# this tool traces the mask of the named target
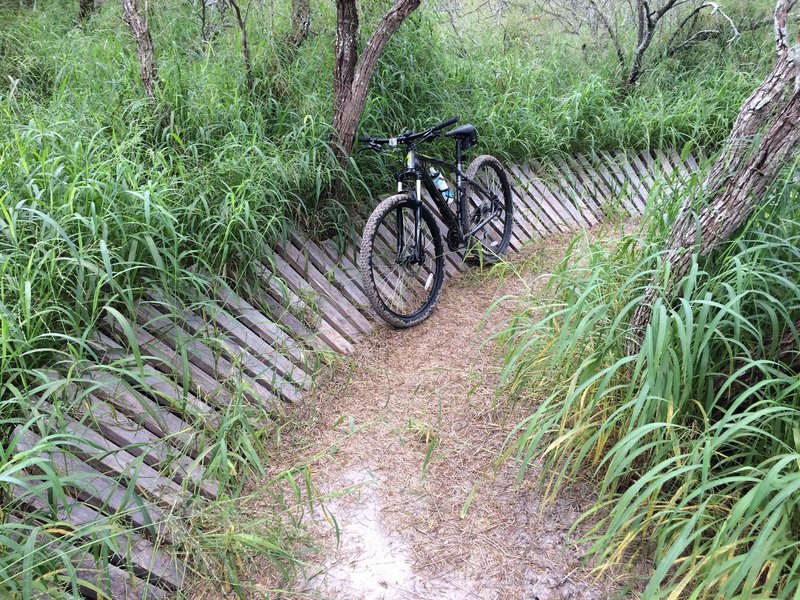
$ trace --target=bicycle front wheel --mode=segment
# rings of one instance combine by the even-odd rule
[[[466,173],[465,197],[462,208],[462,226],[467,239],[467,249],[465,257],[468,262],[491,264],[499,262],[501,256],[507,249],[510,241],[513,223],[513,202],[507,174],[499,161],[492,156],[484,155],[476,158],[469,166]]]
[[[388,198],[379,204],[368,220],[362,237],[359,264],[365,292],[373,308],[388,323],[401,329],[416,325],[428,317],[435,306],[443,280],[444,266],[444,257],[440,233],[433,216],[425,206],[417,203],[408,194],[398,194]],[[419,208],[419,244],[416,243],[417,208]]]

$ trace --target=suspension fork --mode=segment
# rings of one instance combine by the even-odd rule
[[[403,193],[403,180],[409,175],[415,175],[414,216],[414,250],[412,258],[414,262],[422,262],[421,233],[421,229],[420,224],[421,220],[422,188],[422,179],[421,174],[417,168],[416,151],[412,147],[407,154],[407,169],[403,174],[398,174],[397,181],[397,189],[398,193]],[[402,255],[405,245],[405,233],[402,223],[402,208],[397,208],[395,212],[398,244],[397,251],[397,263],[403,259]]]

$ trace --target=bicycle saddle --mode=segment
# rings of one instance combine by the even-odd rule
[[[461,141],[462,147],[464,149],[470,148],[476,145],[478,137],[477,131],[472,124],[465,124],[445,133],[445,136],[456,139]]]

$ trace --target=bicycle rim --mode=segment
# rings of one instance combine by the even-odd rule
[[[468,260],[492,263],[498,261],[500,256],[507,249],[511,233],[512,222],[510,192],[507,179],[502,168],[496,161],[487,156],[478,158],[470,167],[468,177],[477,184],[468,183],[464,205],[463,222],[465,231],[469,231],[489,219],[483,226],[469,237],[466,256]]]
[[[415,241],[415,207],[410,199],[405,197],[378,207],[365,228],[365,241],[368,245],[367,261],[362,261],[362,274],[369,287],[372,304],[383,318],[395,326],[406,327],[413,325],[426,318],[435,303],[442,282],[443,262],[440,236],[431,227],[435,225],[425,208],[421,208],[419,254]]]

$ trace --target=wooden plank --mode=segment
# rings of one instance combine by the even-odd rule
[[[215,294],[222,308],[230,312],[239,321],[245,324],[247,328],[288,358],[292,363],[308,374],[314,370],[308,363],[310,358],[305,348],[285,332],[282,328],[225,284],[221,283],[215,290]]]
[[[110,558],[116,566],[130,570],[139,577],[153,581],[160,586],[176,590],[181,588],[186,567],[183,561],[178,557],[171,556],[163,549],[156,547],[138,532],[123,528],[112,518],[102,514],[87,505],[68,496],[64,497],[68,504],[56,503],[41,495],[33,494],[17,485],[10,490],[13,501],[12,508],[18,507],[41,523],[52,521],[58,522],[63,530],[65,524],[69,525],[78,540],[90,542],[96,538],[98,530],[113,539],[113,543],[120,550]]]
[[[698,172],[701,170],[699,165],[694,155],[691,152],[686,155],[686,162],[691,172]]]
[[[640,175],[640,179],[651,192],[661,178],[655,166],[652,162],[652,158],[643,153],[641,154],[631,154],[629,158],[631,163]]]
[[[532,216],[525,205],[519,198],[518,193],[512,184],[513,180],[513,176],[509,174],[509,185],[513,208],[512,218],[513,216],[514,229],[519,240],[523,244],[530,240],[539,237],[538,232],[531,221]]]
[[[149,532],[151,538],[163,540],[172,544],[172,536],[167,529],[164,513],[155,504],[142,499],[136,491],[129,490],[127,485],[102,474],[84,462],[59,450],[49,450],[41,454],[50,461],[59,474],[77,476],[81,478],[81,486],[71,490],[77,499],[93,506],[101,511],[126,518],[138,531]],[[12,442],[17,452],[32,451],[41,438],[32,432],[18,427],[14,431]]]
[[[591,217],[591,213],[582,210],[580,206],[576,206],[570,199],[568,194],[556,181],[547,181],[537,174],[536,168],[540,173],[545,169],[542,165],[534,161],[527,168],[531,178],[531,183],[545,199],[549,199],[548,205],[558,212],[558,214],[564,222],[568,224],[572,223],[579,228],[591,227],[594,223]]]
[[[141,393],[147,396],[188,422],[219,426],[220,417],[214,408],[183,387],[167,375],[157,370],[149,364],[145,363],[140,366],[139,373],[134,374],[130,372],[125,373],[126,380]],[[97,352],[102,355],[104,364],[110,364],[116,361],[125,359],[130,355],[129,351],[123,348],[118,342],[99,332],[90,343]],[[170,369],[169,373],[174,374]]]
[[[219,306],[215,305],[207,310],[214,311],[212,317],[217,325],[221,327],[240,345],[247,348],[250,353],[266,364],[272,365],[286,382],[305,390],[309,390],[313,382],[312,377],[294,364],[285,356]]]
[[[524,172],[514,165],[509,167],[517,185],[511,188],[516,190],[521,203],[527,207],[529,212],[540,225],[544,236],[550,233],[556,234],[568,231],[570,220],[565,221],[558,211],[548,206],[550,200],[534,186],[533,182],[537,178],[529,172]]]
[[[524,199],[524,192],[518,189],[517,185],[514,185],[515,179],[513,175],[509,175],[511,191],[514,204],[515,219],[525,223],[522,228],[528,240],[544,237],[548,234],[548,231],[541,221],[532,211]]]
[[[290,236],[290,241],[312,264],[346,295],[350,302],[366,316],[371,314],[369,301],[364,292],[359,272],[356,277],[344,270],[344,266],[331,259],[321,246],[308,239],[305,235],[298,231],[291,231]]]
[[[104,474],[117,478],[122,477],[130,480],[139,492],[162,506],[169,508],[184,504],[189,495],[178,484],[162,475],[149,466],[141,459],[135,457],[93,430],[79,423],[67,415],[61,414],[57,423],[52,423],[57,429],[75,437],[70,443],[70,449],[75,456]]]
[[[597,168],[589,163],[584,156],[566,157],[566,162],[577,180],[588,195],[593,198],[599,209],[603,218],[610,217],[616,217],[619,213],[619,203],[599,173]]]
[[[361,334],[355,326],[351,324],[347,316],[326,297],[318,293],[309,283],[305,281],[304,277],[277,255],[272,257],[275,263],[274,267],[267,266],[275,276],[286,282],[298,297],[304,294],[308,295],[319,307],[319,316],[349,342],[352,342],[359,338]]]
[[[200,338],[207,334],[214,337],[219,352],[224,352],[230,358],[231,372],[233,372],[233,365],[241,365],[247,375],[270,391],[286,400],[294,402],[302,399],[296,386],[279,375],[275,367],[261,360],[250,352],[244,346],[236,344],[234,340],[224,338],[212,330],[211,323],[187,309],[182,311],[179,319],[181,327],[189,334]],[[166,318],[170,318],[169,308],[177,305],[173,298],[166,298],[164,294],[155,293],[149,297],[153,300],[152,307],[165,309],[162,313]],[[221,359],[217,357],[217,362],[222,366]]]
[[[141,326],[148,330],[155,336],[176,352],[180,352],[180,348],[185,348],[189,360],[196,365],[208,375],[220,381],[224,381],[241,379],[245,384],[245,394],[252,403],[260,405],[266,410],[271,410],[276,399],[272,392],[261,383],[248,375],[225,358],[212,353],[210,348],[200,342],[197,337],[188,332],[147,302],[141,302],[138,307],[137,320]]]
[[[166,590],[162,589],[153,581],[146,581],[129,573],[110,563],[104,565],[90,552],[83,548],[73,546],[62,537],[56,537],[41,527],[36,534],[35,547],[48,549],[48,554],[69,562],[78,580],[77,587],[80,595],[91,600],[162,600],[168,597]],[[10,515],[5,518],[7,523],[19,525],[18,535],[29,535],[39,523],[31,523],[16,516]],[[68,570],[59,566],[58,570],[50,573],[50,577],[64,577],[66,591],[73,591],[66,581]],[[14,541],[23,542],[19,538]],[[41,595],[33,596],[38,599]]]
[[[345,296],[327,280],[323,271],[318,270],[314,263],[304,256],[290,243],[277,247],[278,255],[299,273],[305,276],[306,281],[319,293],[337,307],[358,330],[361,334],[367,334],[373,330],[373,326]]]
[[[626,197],[631,208],[631,214],[638,215],[643,213],[646,201],[646,197],[642,198],[638,187],[626,175],[623,171],[617,160],[605,151],[600,151],[598,158],[608,170],[609,178],[613,178],[620,195]]]
[[[526,194],[528,205],[534,213],[551,233],[565,233],[574,227],[582,227],[583,220],[572,215],[559,199],[555,197],[539,178],[533,172],[529,166],[518,167],[511,165],[511,170],[516,176],[521,188]]]
[[[325,322],[315,315],[318,320],[314,325],[315,329],[313,331],[304,323],[284,304],[282,299],[277,298],[273,290],[269,289],[264,295],[261,300],[270,312],[271,316],[292,332],[296,340],[300,340],[317,350],[332,350],[346,355],[353,351],[352,345]]]
[[[560,156],[555,156],[551,164],[551,168],[557,173],[560,184],[570,197],[574,199],[575,206],[582,206],[581,211],[588,210],[595,220],[595,224],[600,223],[604,218],[604,214],[600,206],[600,202],[586,189],[569,164]]]
[[[260,283],[265,286],[267,294],[263,297],[263,301],[267,306],[273,316],[291,328],[300,338],[313,345],[312,339],[317,338],[328,348],[343,354],[349,354],[354,350],[351,342],[326,321],[320,314],[297,295],[294,290],[264,266],[260,276]],[[307,325],[297,316],[301,314],[307,316],[313,316],[314,322]]]
[[[176,352],[143,328],[135,325],[134,334],[142,354],[154,357],[155,368],[168,376],[172,376],[180,379],[183,386],[191,390],[199,398],[216,406],[224,407],[233,402],[233,397],[223,384],[205,373],[198,367],[188,360],[184,363],[180,352]],[[121,340],[125,339],[124,335],[119,331],[116,321],[107,320],[104,324],[109,330]],[[98,337],[107,345],[114,341],[100,333]]]
[[[629,186],[620,185],[615,176],[604,163],[600,157],[595,155],[590,163],[588,157],[582,155],[577,158],[585,170],[588,176],[592,177],[596,183],[601,189],[601,193],[607,197],[609,204],[616,206],[621,205],[629,215],[634,216],[638,214],[636,207],[627,196],[626,190]]]
[[[78,392],[76,397],[80,399],[80,406],[83,416],[81,423],[86,426],[99,431],[105,438],[134,456],[143,456],[144,463],[162,473],[167,472],[169,477],[178,484],[186,483],[207,497],[212,499],[216,497],[218,490],[217,484],[204,478],[204,468],[201,461],[192,459],[148,430],[142,425],[128,418],[108,404],[90,394]],[[56,414],[51,405],[46,402],[37,402],[38,407],[49,414]]]
[[[135,391],[121,379],[102,370],[97,369],[84,371],[80,377],[93,385],[87,391],[101,398],[156,435],[168,441],[182,451],[193,457],[197,456],[201,449],[210,446],[204,435],[185,421],[165,410],[149,398]]]
[[[615,155],[617,162],[627,177],[628,181],[629,179],[638,191],[641,198],[646,208],[646,206],[649,200],[650,188],[640,179],[638,174],[629,161],[628,156],[619,151]],[[644,212],[644,207],[641,211]]]

